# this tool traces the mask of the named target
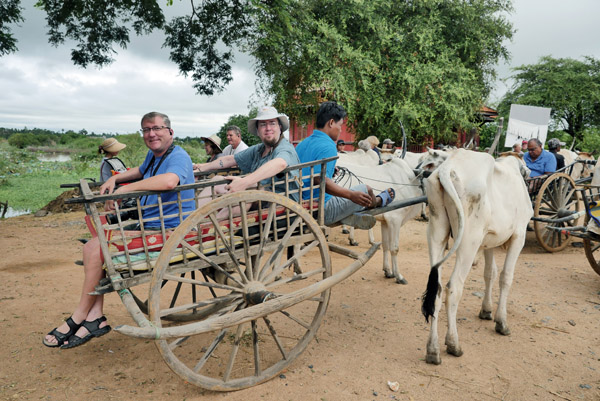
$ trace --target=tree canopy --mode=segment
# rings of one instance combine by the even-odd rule
[[[600,61],[590,57],[585,57],[582,61],[569,58],[562,58],[556,59],[545,55],[537,64],[523,65],[512,69],[515,73],[512,77],[515,81],[511,89],[505,94],[499,106],[499,112],[507,116],[512,104],[520,104],[545,107],[551,108],[551,117],[554,130],[563,130],[580,143],[584,142],[584,133],[586,129],[600,126]]]
[[[278,108],[301,121],[311,119],[320,100],[335,100],[344,105],[349,115],[349,122],[360,138],[372,135],[400,138],[399,120],[403,121],[414,141],[427,135],[437,138],[446,138],[454,127],[471,128],[475,114],[487,96],[495,76],[494,65],[509,56],[503,42],[512,37],[512,28],[504,13],[511,11],[511,0],[403,0],[399,1],[369,0],[205,0],[199,3],[192,0],[189,15],[166,20],[158,0],[39,0],[36,5],[47,13],[50,43],[58,45],[69,39],[77,43],[71,54],[74,63],[85,67],[90,64],[103,65],[111,62],[115,46],[127,47],[131,28],[137,34],[146,34],[155,29],[163,30],[166,38],[163,46],[170,49],[170,57],[183,75],[191,77],[198,94],[211,95],[223,89],[231,81],[235,50],[252,55],[260,92],[273,97]],[[18,0],[0,0],[18,5],[15,18],[20,18]]]

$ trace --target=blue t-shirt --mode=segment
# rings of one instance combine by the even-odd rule
[[[301,163],[305,163],[324,159],[337,156],[337,151],[335,142],[329,136],[323,132],[315,129],[312,134],[297,145],[296,149]],[[327,163],[326,172],[326,177],[332,178],[335,170],[336,160]],[[302,168],[302,177],[309,177],[310,171],[309,167]],[[303,199],[310,199],[310,189],[305,189],[303,192]],[[310,183],[310,178],[303,178],[303,184],[305,188],[310,188]],[[315,176],[321,172],[321,165],[316,165],[313,167]],[[313,196],[318,197],[320,190],[317,188],[313,188]],[[333,196],[325,193],[325,204]]]
[[[555,156],[551,153],[542,149],[540,156],[534,161],[532,161],[529,152],[524,154],[523,158],[528,168],[531,170],[530,177],[534,177],[542,175],[546,172],[555,172],[557,163]]]
[[[175,173],[179,178],[179,185],[194,183],[194,176],[192,163],[191,159],[185,150],[178,146],[175,146],[172,152],[166,156],[165,160],[160,164],[161,160],[164,156],[156,158],[153,163],[149,165],[153,157],[153,153],[149,150],[146,157],[140,168],[144,179],[154,176],[166,173]],[[178,214],[178,207],[177,203],[169,204],[165,205],[164,203],[177,200],[177,192],[166,192],[161,194],[163,205],[163,215]],[[197,205],[194,200],[194,189],[181,191],[182,207],[182,213],[194,211]],[[160,216],[158,207],[152,207],[147,209],[143,209],[143,218],[146,219]],[[176,227],[181,223],[178,215],[164,219],[165,224],[165,228],[172,228]],[[150,195],[140,198],[143,205],[156,205],[158,201],[157,195]],[[160,227],[160,220],[144,222],[144,227],[153,228]],[[185,199],[190,199],[190,201],[182,201]],[[184,219],[188,216],[184,215]],[[159,166],[158,170],[155,169]]]
[[[265,157],[261,157],[266,147],[262,143],[254,145],[243,151],[234,155],[235,162],[243,174],[248,174],[253,172],[266,163],[276,158],[281,158],[286,162],[288,167],[299,164],[298,156],[292,144],[287,139],[282,138],[277,146],[270,151]],[[289,188],[290,192],[298,190],[298,170],[293,170],[288,173]],[[285,183],[276,184],[275,189],[275,193],[285,193]],[[261,186],[269,187],[271,182],[271,177],[260,181]],[[298,201],[299,197],[297,192],[289,194],[291,199]],[[276,180],[283,180],[283,173],[276,174]]]

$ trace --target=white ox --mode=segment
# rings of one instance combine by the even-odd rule
[[[427,346],[426,363],[441,364],[437,330],[438,319],[442,301],[441,265],[456,251],[456,263],[447,285],[446,302],[448,329],[445,340],[448,353],[457,356],[462,355],[456,324],[456,313],[466,279],[478,250],[482,247],[485,257],[484,279],[485,283],[485,293],[479,317],[488,320],[492,319],[492,286],[498,272],[494,259],[493,248],[504,247],[507,253],[500,279],[500,290],[499,301],[494,318],[496,331],[504,335],[511,334],[506,319],[507,298],[512,282],[516,261],[524,245],[527,225],[533,213],[526,186],[520,172],[518,159],[511,157],[501,158],[496,161],[488,154],[459,149],[452,153],[431,175],[425,182],[430,211],[430,220],[427,231],[431,269],[426,291],[423,296],[422,311],[427,320],[432,317],[430,334]],[[447,256],[442,256],[451,232],[455,234],[455,241]]]
[[[415,198],[423,195],[418,178],[416,178],[413,171],[404,160],[395,157],[391,162],[382,165],[370,166],[353,165],[349,164],[343,165],[358,177],[365,184],[371,186],[376,194],[390,187],[395,190],[395,201]],[[406,279],[399,273],[397,260],[400,237],[400,229],[405,222],[419,215],[421,208],[420,204],[410,206],[398,209],[375,216],[377,221],[381,222],[382,244],[384,254],[383,261],[383,268],[386,278],[394,277],[399,284],[407,284]]]
[[[558,153],[564,156],[565,162],[565,167],[579,160],[595,160],[591,153],[585,152],[575,152],[565,149],[561,149]],[[577,180],[581,178],[589,177],[592,173],[593,167],[591,167],[587,164],[583,163],[578,163],[571,169],[570,175],[573,180]]]

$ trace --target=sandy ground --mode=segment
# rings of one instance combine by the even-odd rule
[[[282,375],[256,387],[231,393],[215,393],[194,387],[170,371],[152,342],[126,337],[115,332],[72,350],[49,349],[41,344],[42,336],[70,314],[78,299],[83,272],[73,261],[80,259],[81,245],[75,240],[86,233],[81,211],[42,217],[24,216],[0,221],[0,322],[0,361],[0,398],[10,400],[103,400],[108,399],[241,400],[600,400],[600,277],[590,268],[581,248],[570,247],[558,254],[546,254],[536,243],[533,233],[528,233],[528,240],[519,260],[509,301],[508,317],[512,335],[505,337],[495,333],[493,322],[478,320],[483,289],[482,266],[476,266],[469,276],[458,313],[458,328],[464,355],[458,358],[442,353],[443,364],[435,366],[424,363],[425,349],[429,328],[420,312],[420,297],[425,287],[429,268],[425,232],[427,223],[412,221],[402,231],[401,271],[410,284],[399,285],[383,277],[381,251],[356,274],[333,288],[330,304],[316,338]],[[105,313],[112,325],[133,323],[118,297],[113,293],[106,297]],[[346,238],[335,228],[329,240],[346,245]],[[394,393],[388,388],[387,381],[399,381],[400,390]],[[334,256],[333,264],[336,270],[348,261]],[[358,234],[362,249],[366,248],[365,232]],[[440,338],[445,336],[445,316],[440,324]],[[504,252],[498,252],[499,265],[503,260]],[[446,281],[450,271],[447,266],[443,275]]]

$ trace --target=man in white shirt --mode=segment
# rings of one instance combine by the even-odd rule
[[[227,128],[226,138],[229,144],[223,151],[221,155],[233,155],[238,153],[248,148],[248,145],[243,142],[241,136],[241,131],[239,127],[232,125]]]

